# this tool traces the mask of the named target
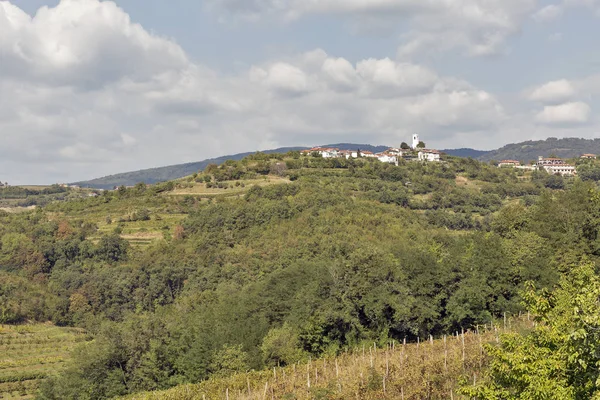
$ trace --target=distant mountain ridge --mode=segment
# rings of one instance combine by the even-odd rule
[[[452,156],[467,158],[471,158],[478,159],[486,155],[490,151],[485,151],[468,148],[461,148],[459,149],[449,149],[441,150],[441,152],[445,153]]]
[[[257,152],[244,152],[205,160],[201,161],[168,166],[121,173],[85,181],[75,182],[71,184],[87,188],[102,189],[111,189],[117,186],[131,186],[141,182],[152,184],[181,178],[205,169],[210,164],[221,164],[228,160],[239,160]],[[334,147],[344,150],[351,150],[358,149],[379,152],[386,150],[390,146],[374,146],[366,144],[340,143],[334,144],[323,145],[323,147]],[[262,151],[265,153],[286,153],[290,151],[298,151],[310,148],[308,147],[284,147],[275,149]]]
[[[588,139],[568,138],[562,139],[550,138],[545,140],[529,141],[513,144],[509,144],[497,150],[485,151],[466,148],[440,150],[448,155],[460,157],[469,157],[483,161],[511,159],[527,162],[536,159],[540,156],[554,155],[564,158],[578,157],[582,154],[587,153],[600,154],[600,139]],[[130,186],[140,182],[149,184],[182,178],[204,169],[210,164],[221,164],[228,160],[239,160],[256,152],[247,152],[208,159],[203,161],[181,164],[122,173],[95,179],[72,183],[84,187],[102,189],[111,189],[116,186]],[[375,146],[367,144],[342,143],[324,145],[321,147],[333,147],[345,150],[351,150],[358,149],[379,152],[385,151],[389,146]],[[289,151],[306,150],[310,147],[284,147],[276,149],[263,151],[265,153],[285,153]]]
[[[499,149],[488,152],[477,158],[482,161],[489,161],[494,160],[499,161],[509,159],[521,161],[526,163],[530,161],[535,160],[540,156],[546,157],[553,155],[562,158],[575,158],[580,156],[585,153],[600,154],[600,138],[592,139],[570,138],[559,139],[555,138],[549,138],[545,140],[529,141],[513,144],[509,144]]]

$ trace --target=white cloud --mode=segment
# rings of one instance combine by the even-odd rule
[[[365,84],[363,90],[370,95],[384,97],[393,97],[405,95],[412,95],[430,91],[438,80],[438,76],[433,72],[423,67],[417,65],[406,63],[398,63],[387,58],[379,60],[375,59],[370,59],[362,61],[357,65],[357,72]]]
[[[286,95],[294,96],[303,94],[307,92],[309,88],[309,81],[307,75],[300,69],[287,63],[281,62],[276,62],[265,69],[259,68],[253,68],[250,73],[251,79],[262,83],[272,90],[280,93]]]
[[[563,13],[563,8],[558,5],[552,4],[544,7],[537,11],[533,16],[534,20],[538,22],[548,22],[553,21],[559,18]]]
[[[392,27],[402,25],[407,22],[409,27],[404,38],[405,42],[400,49],[399,54],[407,56],[416,52],[437,49],[447,50],[461,47],[470,55],[486,55],[504,52],[507,38],[519,32],[521,25],[535,8],[537,0],[344,0],[212,0],[208,3],[231,14],[256,17],[274,15],[279,19],[293,20],[309,15],[323,14],[340,16],[357,24]]]
[[[321,49],[284,58],[280,57],[255,65],[240,73],[224,74],[191,61],[175,42],[152,34],[130,21],[126,13],[113,3],[94,0],[63,0],[57,7],[42,9],[32,18],[10,3],[0,1],[0,50],[5,58],[0,65],[0,131],[5,133],[0,151],[0,171],[10,171],[10,175],[1,178],[16,183],[47,183],[59,181],[73,181],[143,168],[194,161],[221,155],[289,145],[311,145],[345,141],[397,144],[419,131],[432,147],[491,146],[505,142],[501,129],[511,118],[494,95],[461,80],[441,75],[423,65],[386,58],[353,61],[329,55]],[[351,12],[367,4],[353,0],[349,3],[327,1],[323,3],[307,2],[303,14],[328,5],[324,12]],[[378,1],[379,8],[370,8],[367,12],[402,13],[395,2]],[[431,0],[404,4],[407,10],[432,10]],[[275,8],[286,4],[272,0]],[[451,28],[461,22],[456,21],[443,28]],[[426,18],[420,24],[434,23]]]
[[[2,75],[34,80],[54,85],[77,84],[81,87],[98,87],[126,76],[138,79],[147,79],[166,69],[183,68],[188,64],[184,51],[174,42],[151,35],[139,25],[131,22],[129,16],[112,2],[100,2],[96,0],[63,0],[55,8],[41,7],[33,18],[9,2],[0,1],[0,25],[2,29],[0,37],[0,52],[2,56],[0,71]]]
[[[331,87],[341,90],[350,90],[355,89],[359,78],[353,65],[347,60],[343,58],[326,58],[322,66],[322,71],[328,79],[328,82]]]
[[[557,125],[562,126],[564,125],[583,124],[588,122],[590,118],[591,109],[589,105],[583,102],[572,102],[554,106],[545,106],[543,110],[535,116],[535,120],[539,123],[549,125]]]
[[[560,103],[572,98],[576,94],[576,90],[573,84],[569,81],[564,79],[549,82],[534,89],[529,94],[529,100],[536,101],[547,103]]]

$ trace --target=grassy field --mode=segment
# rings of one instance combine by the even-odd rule
[[[502,331],[516,329],[529,329],[532,323],[523,318],[505,321],[501,327],[482,327],[480,332],[457,333],[452,336],[410,344],[391,342],[379,349],[375,344],[358,348],[334,358],[321,359],[270,370],[237,374],[227,378],[216,378],[194,385],[181,386],[165,391],[145,393],[127,397],[128,400],[187,400],[240,399],[244,400],[259,399],[287,399],[291,400],[326,399],[336,400],[351,399],[400,399],[405,400],[440,399],[467,399],[458,392],[461,382],[476,382],[481,379],[487,366],[487,360],[483,350],[483,343],[496,343]]]
[[[86,336],[81,330],[73,328],[62,328],[47,324],[32,324],[15,326],[5,325],[0,325],[0,399],[24,399],[33,398],[41,381],[50,375],[58,372],[69,358],[70,351],[79,343],[86,340]]]
[[[222,188],[214,187],[209,188],[205,183],[191,182],[187,178],[177,181],[177,189],[154,197],[142,197],[126,198],[106,203],[102,202],[66,212],[58,212],[50,213],[51,218],[57,221],[66,220],[73,224],[90,223],[98,227],[97,233],[88,239],[95,241],[104,234],[112,232],[119,226],[121,237],[129,241],[133,246],[140,247],[146,246],[155,241],[172,236],[176,226],[180,224],[194,204],[219,198],[223,199],[243,196],[252,186],[265,186],[290,182],[286,179],[272,176],[257,179],[221,182]],[[149,214],[149,219],[141,220],[134,217],[141,210],[146,210]]]
[[[208,198],[220,195],[228,195],[230,196],[243,194],[253,186],[266,186],[276,184],[288,183],[291,181],[285,178],[274,176],[265,176],[258,179],[246,180],[228,181],[220,182],[224,188],[214,187],[209,188],[206,183],[191,182],[181,183],[181,187],[167,194],[171,195],[178,196],[192,195],[206,197]]]

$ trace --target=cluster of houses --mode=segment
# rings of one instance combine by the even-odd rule
[[[521,165],[520,161],[512,160],[504,160],[499,163],[497,167],[509,167],[526,170],[544,170],[548,173],[553,175],[570,176],[577,176],[577,170],[575,166],[566,162],[562,159],[553,157],[547,158],[540,156],[535,164],[531,165]],[[584,159],[595,159],[598,157],[593,154],[584,154],[579,158]]]
[[[413,135],[413,144],[411,148],[390,148],[383,152],[379,153],[374,153],[370,151],[354,150],[341,150],[337,148],[329,148],[317,147],[310,149],[301,151],[301,154],[306,156],[314,154],[317,154],[324,158],[346,158],[346,159],[363,157],[368,158],[375,158],[382,162],[398,165],[400,159],[409,160],[414,160],[432,162],[441,162],[441,152],[437,150],[421,148],[419,145],[421,142],[418,135]]]

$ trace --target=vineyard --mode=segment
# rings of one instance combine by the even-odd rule
[[[51,374],[55,374],[69,358],[70,351],[79,343],[86,340],[86,336],[80,329],[68,328],[61,328],[45,324],[35,324],[33,325],[20,325],[16,326],[0,325],[0,399],[26,399],[34,396],[41,381]]]
[[[391,342],[381,349],[376,345],[360,347],[334,358],[315,360],[270,370],[234,375],[230,377],[211,379],[200,384],[180,386],[170,390],[129,396],[127,400],[202,400],[217,399],[230,400],[286,399],[291,400],[326,399],[331,400],[354,399],[397,399],[401,400],[466,399],[460,392],[460,385],[476,383],[483,378],[488,363],[484,350],[484,343],[496,343],[503,332],[530,329],[534,323],[522,318],[504,320],[500,327],[489,325],[472,332],[460,332],[434,340],[431,336],[428,340],[408,344]]]

